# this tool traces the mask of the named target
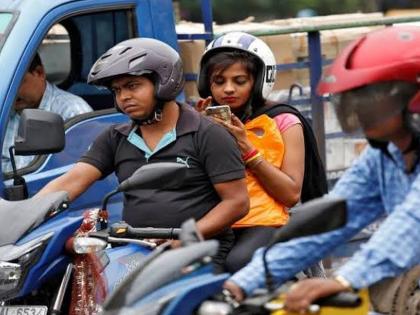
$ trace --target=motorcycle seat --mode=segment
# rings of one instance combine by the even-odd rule
[[[30,230],[40,225],[44,221],[47,214],[51,211],[57,210],[63,202],[67,201],[68,197],[66,192],[60,191],[41,196],[36,196],[26,200],[18,201],[8,201],[0,198],[0,215],[1,219],[0,224],[0,246],[11,244],[15,244],[18,240]]]

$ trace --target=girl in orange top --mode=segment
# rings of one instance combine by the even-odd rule
[[[247,181],[250,200],[250,210],[248,215],[233,225],[236,241],[227,259],[227,268],[229,272],[235,272],[244,266],[251,258],[256,249],[267,244],[276,228],[288,223],[288,209],[296,204],[300,199],[304,174],[305,162],[304,133],[299,119],[294,114],[281,114],[273,118],[263,114],[255,117],[254,112],[266,104],[266,99],[274,84],[276,73],[276,63],[273,53],[263,41],[249,34],[241,32],[232,32],[219,37],[210,43],[201,59],[198,83],[198,90],[202,98],[197,105],[198,110],[203,110],[210,105],[229,105],[232,111],[231,124],[219,120],[236,139],[247,169]]]

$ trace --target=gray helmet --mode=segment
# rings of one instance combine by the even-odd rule
[[[92,67],[88,76],[87,82],[90,84],[103,85],[107,86],[113,78],[128,74],[137,76],[150,73],[155,75],[155,95],[157,99],[164,101],[174,100],[182,89],[184,84],[184,79],[182,62],[178,53],[168,45],[160,41],[149,38],[135,38],[121,42],[108,50],[98,59]]]

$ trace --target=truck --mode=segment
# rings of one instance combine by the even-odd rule
[[[0,67],[1,71],[0,90],[0,143],[3,148],[8,121],[22,79],[37,51],[41,55],[48,79],[63,89],[80,96],[87,101],[95,111],[77,116],[65,122],[65,147],[61,152],[50,154],[40,154],[28,165],[13,172],[0,171],[0,198],[18,200],[35,194],[48,182],[66,172],[88,148],[97,135],[109,125],[126,121],[128,118],[115,110],[113,97],[109,91],[88,85],[86,79],[91,66],[102,53],[119,42],[134,37],[147,37],[159,39],[177,49],[177,37],[175,26],[173,4],[171,0],[73,0],[27,1],[3,0],[0,4]],[[80,214],[80,210],[99,206],[104,194],[116,187],[116,177],[111,175],[95,184],[70,205],[76,215]],[[121,211],[122,196],[116,196],[110,204],[111,220],[118,220]]]

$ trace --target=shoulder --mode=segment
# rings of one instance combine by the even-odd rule
[[[61,89],[55,85],[48,82],[43,100],[46,102],[42,105],[47,109],[50,108],[50,110],[59,114],[63,116],[63,119],[68,119],[76,115],[77,115],[93,111],[91,107],[81,97]]]
[[[375,178],[375,174],[379,172],[378,166],[381,165],[385,157],[383,153],[379,149],[375,149],[368,145],[360,154],[358,158],[356,158],[346,173],[351,174],[358,178],[362,174],[370,174],[371,178]]]
[[[284,132],[285,131],[291,127],[298,124],[302,124],[299,118],[295,115],[291,113],[283,113],[272,117],[275,121],[280,132]]]
[[[128,136],[132,130],[133,130],[134,126],[132,122],[128,122],[124,123],[114,124],[108,127],[107,132],[114,136],[115,137],[117,136],[128,137]]]
[[[130,122],[131,123],[126,123],[114,124],[109,126],[101,132],[97,138],[99,140],[103,140],[107,139],[113,141],[117,141],[120,139],[126,139],[131,131],[133,127],[132,123]]]
[[[181,114],[177,124],[177,133],[178,131],[182,134],[192,132],[200,133],[208,131],[209,129],[218,128],[225,129],[214,122],[209,118],[200,113],[190,106],[185,104],[178,104],[181,110]]]

